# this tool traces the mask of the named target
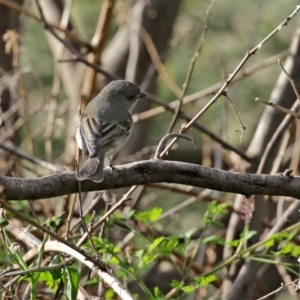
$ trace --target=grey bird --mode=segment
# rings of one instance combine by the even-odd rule
[[[140,92],[139,88],[133,83],[123,80],[117,80],[110,83],[92,100],[89,103],[83,111],[80,117],[76,132],[76,138],[78,147],[82,150],[84,161],[83,167],[77,174],[77,180],[91,180],[95,182],[102,182],[104,174],[104,160],[105,156],[109,157],[117,153],[122,148],[129,138],[133,127],[132,116],[132,112],[138,99],[147,96]]]

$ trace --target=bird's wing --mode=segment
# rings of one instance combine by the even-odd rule
[[[115,123],[107,121],[98,121],[92,117],[88,117],[87,114],[83,113],[80,118],[80,132],[82,137],[83,143],[82,143],[84,155],[88,155],[92,156],[96,155],[97,150],[103,147],[116,138],[120,136],[130,129],[130,124],[131,126],[130,120],[126,120]]]

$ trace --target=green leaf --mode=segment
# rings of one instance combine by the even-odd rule
[[[223,246],[225,245],[225,241],[226,241],[224,237],[220,238],[217,237],[213,235],[214,236],[211,236],[201,239],[202,244],[214,244]]]
[[[239,245],[240,241],[241,240],[233,240],[227,243],[227,244],[233,247],[237,247]]]
[[[47,282],[47,284],[51,282],[53,282],[53,277],[51,273],[52,272],[46,271],[43,271],[39,272],[34,272],[39,275],[38,278],[39,281],[43,281]]]
[[[129,210],[124,212],[120,215],[120,219],[127,220],[131,219],[131,217],[135,214],[135,210]]]
[[[148,253],[152,252],[153,250],[159,246],[159,244],[161,244],[164,240],[166,238],[162,237],[160,237],[156,238],[149,246],[148,249]]]
[[[291,253],[294,247],[294,244],[292,243],[286,243],[281,249],[279,252],[279,253],[284,255],[289,254]]]
[[[62,213],[58,215],[46,220],[42,225],[51,230],[57,233],[60,228],[64,225],[64,220],[65,212],[62,212]]]
[[[258,232],[254,230],[245,230],[247,231],[243,231],[241,234],[241,237],[246,240],[248,240]]]
[[[153,207],[153,208],[147,211],[145,211],[138,213],[135,214],[135,219],[146,223],[153,223],[157,221],[163,211],[161,207]]]
[[[206,212],[204,215],[203,221],[206,226],[213,226],[211,225],[223,226],[223,224],[219,221],[217,220],[219,216],[223,215],[223,214],[227,213],[227,207],[231,205],[230,204],[226,202],[225,202],[218,204],[219,203],[215,200],[210,203]]]
[[[111,289],[109,289],[105,291],[105,299],[113,299],[115,295],[114,291]]]
[[[211,275],[207,276],[197,276],[195,279],[196,284],[197,282],[198,288],[203,287],[208,285],[214,281],[217,280],[217,276],[215,275]]]
[[[192,292],[196,289],[198,288],[195,286],[190,285],[182,287],[181,291],[182,290],[185,294],[187,294]]]
[[[147,266],[150,263],[156,259],[159,255],[160,254],[150,254],[152,255],[146,254],[148,255],[144,255],[142,258],[140,265],[140,267],[144,267],[143,268]]]
[[[159,299],[163,299],[163,295],[161,291],[160,291],[158,287],[155,287],[154,290],[154,296]]]
[[[96,237],[97,236],[93,236],[92,238],[94,245],[99,252],[107,254],[108,253],[114,255],[120,252],[121,250],[113,244],[109,242],[105,239]],[[91,248],[91,244],[90,241],[87,241],[84,245],[84,249],[86,249]]]
[[[92,277],[91,279],[87,280],[83,283],[84,286],[88,285],[97,284],[101,281],[100,280],[98,277]]]
[[[183,285],[183,283],[177,280],[172,280],[172,282],[170,284],[171,287],[175,289],[181,289]]]
[[[197,227],[193,227],[191,228],[182,235],[179,235],[179,237],[187,239],[190,239],[194,233],[198,231],[198,228]]]
[[[109,261],[111,261],[109,262],[113,265],[120,265],[120,261],[117,257],[113,256],[112,256]]]
[[[296,258],[299,258],[300,254],[300,246],[294,246],[294,248],[292,250],[291,255]]]
[[[66,289],[66,296],[68,300],[72,300],[77,298],[78,289],[79,281],[79,274],[77,270],[77,269],[72,268],[68,267],[64,269],[63,278]]]
[[[61,278],[63,274],[63,269],[64,268],[60,267],[59,268],[51,270],[48,271],[51,273],[53,280],[57,280]],[[52,260],[49,265],[51,266],[56,265],[62,262],[63,262],[63,258],[59,255],[55,255],[53,259]]]

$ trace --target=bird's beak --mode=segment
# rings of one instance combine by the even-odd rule
[[[139,98],[143,98],[147,96],[146,94],[142,93],[141,93],[136,97]]]

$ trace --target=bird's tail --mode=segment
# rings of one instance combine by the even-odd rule
[[[95,182],[102,182],[104,174],[103,170],[104,168],[104,164],[105,150],[100,148],[96,156],[89,156],[85,161],[83,166],[79,172],[77,174],[77,179],[80,180],[91,180]]]

